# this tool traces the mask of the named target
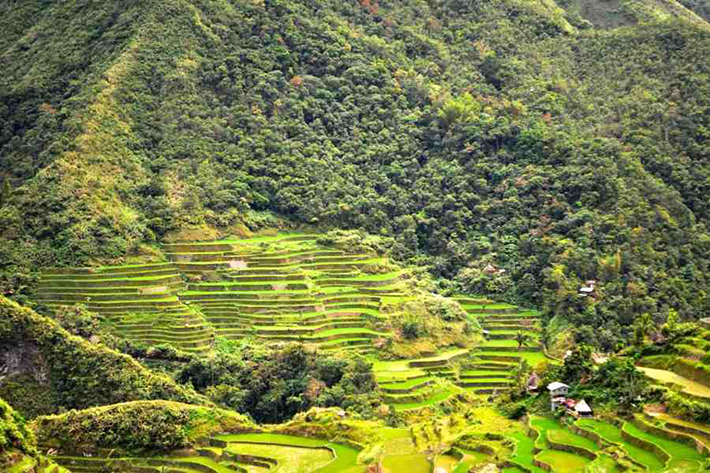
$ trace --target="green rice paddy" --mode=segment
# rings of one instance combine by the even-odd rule
[[[515,451],[510,461],[518,464],[526,470],[535,473],[543,473],[546,471],[534,465],[535,453],[535,442],[523,432],[516,432],[510,435],[511,439],[515,441],[516,444]]]
[[[341,472],[356,473],[362,473],[365,469],[357,464],[358,451],[350,447],[322,440],[288,435],[254,433],[256,434],[235,434],[218,436],[215,438],[229,443],[228,452],[272,458],[280,462],[275,471],[281,473],[337,473]]]
[[[425,400],[420,402],[416,402],[398,403],[393,405],[397,411],[402,411],[418,409],[427,407],[431,407],[437,404],[445,401],[461,390],[458,388],[449,387],[445,386],[437,390],[433,390],[433,394]]]
[[[556,473],[582,473],[591,462],[587,459],[578,455],[566,452],[553,450],[544,450],[536,456],[537,459],[551,466]]]
[[[681,386],[683,391],[689,394],[710,399],[710,387],[704,385],[678,375],[671,371],[650,368],[642,367],[636,367],[640,370],[643,371],[646,376],[662,383],[672,383]]]
[[[670,440],[648,433],[631,423],[624,424],[624,430],[635,437],[642,439],[659,447],[669,455],[670,459],[667,466],[671,469],[675,468],[679,468],[686,471],[697,471],[700,467],[700,463],[705,458],[694,449],[682,443]]]
[[[407,293],[402,269],[382,270],[375,265],[388,265],[388,259],[318,247],[314,236],[294,233],[253,238],[166,245],[164,250],[169,262],[47,272],[42,278],[38,299],[51,308],[80,301],[105,316],[106,325],[125,337],[148,344],[168,343],[183,350],[199,353],[210,352],[216,335],[232,339],[255,337],[268,344],[291,340],[318,345],[323,350],[356,350],[362,353],[372,352],[373,340],[393,337],[376,322],[388,318],[387,306],[415,299]],[[539,349],[539,313],[471,296],[458,298],[471,319],[476,318],[489,333],[489,339],[478,348],[450,350],[424,358],[390,361],[379,360],[375,354],[368,355],[377,380],[395,410],[405,415],[419,415],[415,411],[436,406],[463,392],[456,382],[472,393],[507,389],[511,370],[520,358],[535,366],[549,359]],[[214,456],[185,457],[170,466],[172,472],[195,473],[200,465],[212,473],[232,473],[240,467],[250,473],[270,471],[281,473],[364,473],[365,467],[357,464],[358,449],[321,440],[277,434],[241,434],[218,436],[227,446],[210,450]],[[541,434],[535,442],[521,432],[509,434],[517,446],[510,460],[521,467],[505,467],[504,473],[544,472],[533,463],[536,459],[551,465],[554,471],[573,473],[594,465],[611,472],[617,467],[612,457],[602,454],[594,461],[577,454],[552,449],[549,441],[597,452],[599,448],[595,443],[564,428],[555,420],[535,416],[530,423]],[[412,447],[410,451],[386,451],[382,465],[387,472],[430,473],[434,465],[452,473],[463,473],[489,458],[486,454],[464,450],[462,460],[444,454],[437,457],[435,465]],[[660,471],[666,466],[652,453],[625,442],[620,429],[601,421],[581,420],[578,425],[617,445],[631,458],[653,471]],[[623,429],[629,434],[657,445],[672,456],[668,466],[697,469],[702,457],[687,446],[647,434],[627,423]],[[401,445],[412,443],[408,429],[389,429],[381,434],[388,441]],[[229,453],[272,459],[274,466],[243,464],[222,455]],[[519,349],[514,337],[520,330],[531,337],[530,346]],[[688,383],[681,383],[694,394],[710,393]]]
[[[431,464],[425,455],[421,454],[407,454],[403,455],[391,455],[384,457],[382,464],[385,473],[431,473],[432,468]]]
[[[593,419],[581,419],[576,422],[578,426],[596,433],[608,442],[619,445],[626,453],[628,457],[645,466],[650,471],[661,471],[664,467],[664,463],[653,453],[627,442],[622,436],[621,429],[609,423]]]
[[[524,359],[532,366],[536,366],[541,363],[551,361],[541,352],[496,351],[496,352],[485,353],[485,358],[482,357],[482,359],[495,361],[497,359],[509,358]]]
[[[669,428],[673,429],[674,427],[678,426],[693,430],[695,434],[703,438],[706,442],[710,442],[710,426],[672,417],[668,415],[658,413],[660,414],[652,414],[653,417],[664,424]]]

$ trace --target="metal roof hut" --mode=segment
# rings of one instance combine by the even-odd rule
[[[562,395],[567,395],[569,386],[563,383],[559,382],[551,382],[547,387],[551,394],[555,396]]]
[[[593,416],[593,412],[589,405],[587,404],[585,400],[581,400],[576,404],[574,408],[576,413],[579,417],[591,417]]]

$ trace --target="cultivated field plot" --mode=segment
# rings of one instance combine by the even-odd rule
[[[100,473],[106,471],[139,471],[143,473],[162,473],[166,472],[199,473],[260,473],[264,472],[281,473],[365,473],[365,467],[357,465],[356,461],[359,451],[347,446],[309,438],[286,435],[268,434],[219,435],[211,440],[212,447],[207,447],[197,450],[194,455],[188,455],[165,457],[121,458],[81,457],[53,457],[58,464],[68,468],[73,472]]]
[[[406,273],[383,258],[318,245],[316,234],[280,234],[248,239],[165,244],[162,251],[168,261],[150,264],[50,270],[41,279],[37,299],[52,308],[81,303],[102,315],[107,326],[125,338],[150,345],[168,344],[185,351],[207,353],[213,350],[217,336],[233,339],[252,338],[268,343],[295,342],[314,345],[323,350],[354,350],[371,358],[386,401],[398,410],[415,410],[437,406],[464,390],[480,394],[509,388],[511,369],[521,357],[534,364],[546,358],[539,347],[539,314],[481,298],[458,298],[470,318],[478,318],[490,335],[472,359],[468,349],[453,350],[427,358],[385,362],[377,360],[377,347],[394,335],[383,327],[388,307],[414,299],[405,284]],[[529,340],[519,348],[515,337],[523,332]],[[461,371],[458,360],[468,356],[470,366]]]
[[[540,337],[541,329],[539,312],[522,309],[514,305],[498,303],[483,297],[460,296],[454,298],[470,316],[476,319],[484,331],[485,341],[471,353],[468,362],[459,373],[457,385],[472,393],[485,395],[507,390],[513,381],[511,377],[521,359],[533,367],[544,361],[550,361],[544,353]]]
[[[652,379],[661,383],[671,383],[681,386],[683,392],[696,396],[706,398],[710,400],[710,387],[704,385],[681,376],[671,371],[642,367],[637,367],[639,370],[643,371],[645,375]]]
[[[535,472],[550,471],[566,473],[580,473],[588,471],[620,472],[627,471],[700,473],[703,469],[704,456],[672,433],[661,428],[653,428],[639,416],[630,421],[615,420],[579,419],[573,423],[576,430],[563,426],[558,420],[547,417],[533,416],[529,419],[529,434],[515,433],[508,436],[516,443],[515,452],[508,462],[507,472],[528,471]]]
[[[345,348],[372,351],[374,340],[386,338],[391,334],[371,329],[372,323],[378,319],[382,304],[406,300],[400,285],[400,271],[387,272],[379,267],[388,261],[365,254],[352,254],[319,246],[314,235],[283,234],[278,236],[238,240],[184,243],[164,245],[164,253],[170,262],[125,266],[52,270],[43,274],[36,299],[53,308],[81,303],[104,316],[108,324],[124,337],[149,344],[167,343],[183,350],[197,352],[211,350],[217,334],[232,339],[251,337],[270,342],[296,341],[318,345],[323,349]]]
[[[629,465],[634,466],[646,471],[655,472],[669,471],[700,472],[704,470],[702,465],[706,458],[687,442],[682,437],[671,431],[661,427],[652,428],[641,416],[637,416],[631,421],[617,421],[613,423],[594,419],[581,419],[575,422],[578,428],[597,434],[604,442],[604,447],[607,451],[610,445],[618,448]]]

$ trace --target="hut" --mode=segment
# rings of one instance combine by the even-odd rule
[[[590,406],[586,402],[585,400],[580,400],[582,401],[577,402],[574,408],[575,412],[578,417],[593,417],[593,412]]]

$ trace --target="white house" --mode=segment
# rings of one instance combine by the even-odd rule
[[[568,392],[569,386],[563,383],[557,382],[551,382],[547,387],[550,394],[551,400],[550,408],[553,412],[561,405],[566,401],[565,397]]]
[[[585,296],[590,295],[595,292],[596,281],[594,280],[587,280],[585,286],[580,287],[579,292],[580,295]]]
[[[547,387],[548,391],[550,392],[550,396],[554,398],[557,397],[564,397],[568,394],[569,386],[563,383],[559,382],[551,382]]]

